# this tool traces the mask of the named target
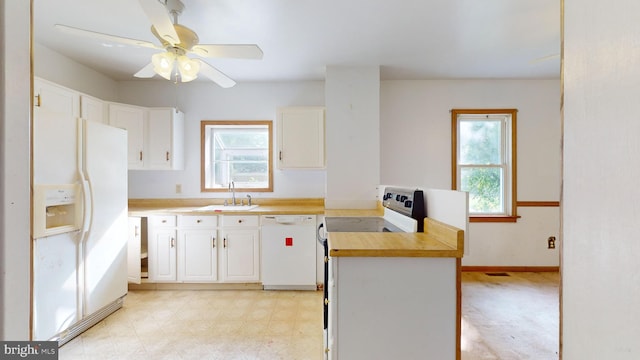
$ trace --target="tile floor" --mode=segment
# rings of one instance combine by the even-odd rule
[[[323,350],[322,331],[322,292],[296,291],[224,290],[214,291],[130,291],[125,301],[123,308],[60,348],[60,359],[207,359],[322,359]]]
[[[143,291],[129,291],[123,308],[60,348],[59,360],[130,359],[204,359],[253,359],[320,360],[323,356],[322,325],[322,292],[245,290]],[[463,327],[462,332],[462,360],[483,360],[558,359],[558,297],[559,273],[511,273],[507,276],[496,277],[481,273],[463,273],[462,292]]]

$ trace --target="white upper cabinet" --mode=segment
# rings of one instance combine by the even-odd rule
[[[128,144],[128,167],[130,170],[135,169],[145,169],[144,131],[145,115],[145,108],[131,105],[111,103],[109,105],[109,125],[127,130]]]
[[[80,115],[80,104],[79,106],[80,93],[76,91],[72,90],[39,78],[34,78],[34,106],[37,112],[43,111],[44,112],[73,116],[71,117],[76,118]]]
[[[279,169],[316,169],[325,167],[325,109],[322,107],[284,107],[277,110],[277,140],[278,150],[277,154],[278,158],[277,164]]]
[[[129,170],[183,170],[184,162],[184,114],[173,108],[147,108],[123,104],[109,103],[109,123],[114,126],[128,130]]]
[[[152,108],[148,110],[148,133],[149,169],[156,169],[179,170],[184,168],[184,118],[183,113],[173,108]]]
[[[106,113],[106,107],[105,102],[99,99],[86,95],[82,94],[80,97],[80,109],[81,117],[88,120],[107,124],[108,122],[105,115]]]

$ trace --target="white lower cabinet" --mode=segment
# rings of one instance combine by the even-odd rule
[[[128,274],[128,282],[133,283],[140,284],[142,276],[142,265],[141,267],[142,260],[146,258],[146,252],[143,256],[142,241],[142,222],[140,217],[128,217],[128,250],[127,254]]]
[[[260,281],[260,249],[259,216],[220,216],[220,227],[218,231],[218,216],[179,215],[181,216],[150,216],[147,221],[148,225],[149,282],[234,282],[251,283]]]
[[[221,280],[225,282],[260,282],[260,249],[259,220],[259,216],[231,216],[223,215],[221,218],[221,226],[220,235],[223,240],[223,246],[221,255]]]
[[[218,245],[217,232],[217,216],[178,216],[178,238],[177,261],[178,270],[177,275],[177,280],[185,282],[212,282],[217,281],[218,253],[217,249]]]
[[[156,282],[171,282],[177,280],[177,269],[176,265],[177,259],[177,243],[176,216],[150,216],[148,219],[148,236],[149,268],[149,281]]]

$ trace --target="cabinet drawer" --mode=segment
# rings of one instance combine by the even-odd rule
[[[176,225],[176,216],[152,216],[148,217],[148,222],[150,226],[161,227],[175,227]]]
[[[183,216],[178,216],[178,227],[207,227],[209,228],[217,226],[217,216],[198,216],[187,215]]]
[[[237,216],[233,216],[223,215],[221,218],[221,226],[226,227],[259,227],[259,216],[240,216],[242,215]]]

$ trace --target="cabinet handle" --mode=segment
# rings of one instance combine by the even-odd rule
[[[35,98],[36,100],[34,105],[37,107],[40,107],[41,105],[41,95],[39,94],[35,96]]]
[[[227,240],[225,236],[223,239],[223,247],[226,248],[227,246]]]
[[[212,238],[212,248],[215,248],[216,245],[215,244],[216,239],[213,235]]]
[[[167,150],[166,155],[166,161],[169,161],[169,153]]]
[[[279,160],[282,160],[282,151],[279,151]]]
[[[201,219],[197,219],[196,221],[197,223],[201,223],[203,221]]]
[[[244,220],[240,219],[239,218],[238,223],[242,223],[243,221]]]
[[[139,226],[136,225],[135,228],[134,232],[134,236],[137,237],[140,235],[139,230]]]
[[[143,159],[143,153],[141,150],[139,153],[139,160],[142,161]]]
[[[324,300],[325,305],[328,305],[329,303],[329,301],[326,297]]]
[[[170,243],[170,247],[172,248],[175,247],[175,240],[172,236]]]

